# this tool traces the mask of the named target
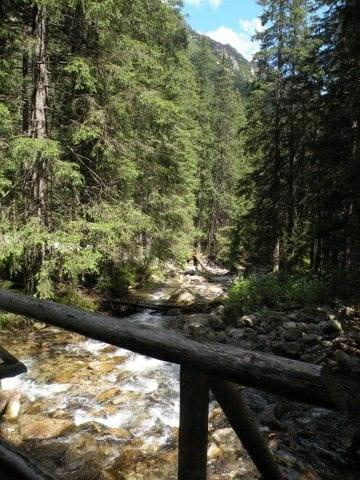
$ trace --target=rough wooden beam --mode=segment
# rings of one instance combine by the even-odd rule
[[[178,473],[178,480],[206,480],[207,476],[207,460],[208,426],[209,394],[208,379],[206,374],[195,371],[190,367],[182,366],[180,374],[180,417],[179,440]]]
[[[249,454],[264,480],[280,480],[282,477],[279,469],[275,461],[269,448],[259,430],[256,420],[247,405],[242,395],[240,387],[231,383],[217,379],[210,379],[210,388],[219,404],[224,412],[230,424],[238,436],[244,447]]]
[[[41,471],[35,464],[22,454],[15,449],[14,447],[3,440],[0,440],[0,476],[1,480],[55,480],[51,476]]]
[[[0,358],[2,361],[0,364],[0,379],[3,378],[12,377],[26,372],[27,370],[26,366],[20,362],[13,356],[7,351],[0,346]]]
[[[340,408],[323,386],[322,367],[268,354],[243,350],[229,345],[201,342],[188,338],[179,332],[142,325],[99,314],[94,314],[71,307],[37,299],[0,289],[0,309],[22,315],[120,347],[162,360],[191,366],[195,369],[243,385],[256,388],[302,402],[333,409]]]

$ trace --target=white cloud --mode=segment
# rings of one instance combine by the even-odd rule
[[[204,3],[209,3],[212,8],[215,9],[216,9],[221,5],[222,1],[223,0],[184,0],[184,3],[187,4],[198,6]]]
[[[249,20],[247,19],[240,19],[239,22],[242,28],[245,32],[250,34],[252,35],[256,32],[260,32],[264,30],[264,28],[262,25],[261,19],[257,17]]]
[[[206,33],[207,36],[220,43],[224,44],[228,44],[235,48],[239,52],[248,60],[252,60],[253,55],[258,51],[259,47],[258,42],[252,40],[252,36],[258,31],[262,31],[263,29],[260,18],[256,18],[252,19],[239,19],[240,28],[238,32],[226,26],[221,26],[215,30]]]

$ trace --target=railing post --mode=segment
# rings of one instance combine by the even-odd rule
[[[245,401],[241,392],[241,388],[233,383],[217,379],[211,378],[210,383],[211,390],[226,416],[230,424],[241,441],[262,476],[263,480],[279,480],[282,478],[281,473],[268,446],[263,437],[258,427],[257,423]]]
[[[207,460],[208,426],[209,396],[208,377],[203,373],[186,366],[182,365],[180,372],[180,417],[179,440],[178,475],[178,480],[206,480],[207,476]]]

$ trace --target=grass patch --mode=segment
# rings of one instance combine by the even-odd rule
[[[321,304],[328,300],[328,288],[326,283],[318,278],[310,276],[295,276],[256,275],[241,279],[234,282],[229,292],[229,296],[226,305],[226,315],[230,318],[235,318],[240,314],[254,311],[264,306],[275,309],[284,309],[297,306],[302,307],[310,305]]]

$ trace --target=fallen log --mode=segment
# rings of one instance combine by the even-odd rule
[[[129,313],[136,313],[145,310],[154,310],[165,314],[172,310],[179,310],[182,314],[203,313],[209,313],[223,303],[219,300],[215,300],[207,302],[200,302],[184,305],[168,302],[152,302],[136,299],[132,300],[126,299],[107,299],[100,302],[103,308],[116,314],[120,314],[122,316],[128,315]]]
[[[0,289],[0,308],[10,312],[22,315],[126,349],[162,360],[185,365],[232,382],[280,395],[293,400],[333,409],[342,409],[338,402],[325,388],[322,373],[322,367],[263,353],[244,350],[233,346],[215,343],[201,342],[188,338],[176,331],[161,329],[122,320],[105,315],[89,313],[78,309],[48,301],[41,300]],[[334,375],[334,383],[338,381]],[[344,390],[344,395],[350,394]]]

